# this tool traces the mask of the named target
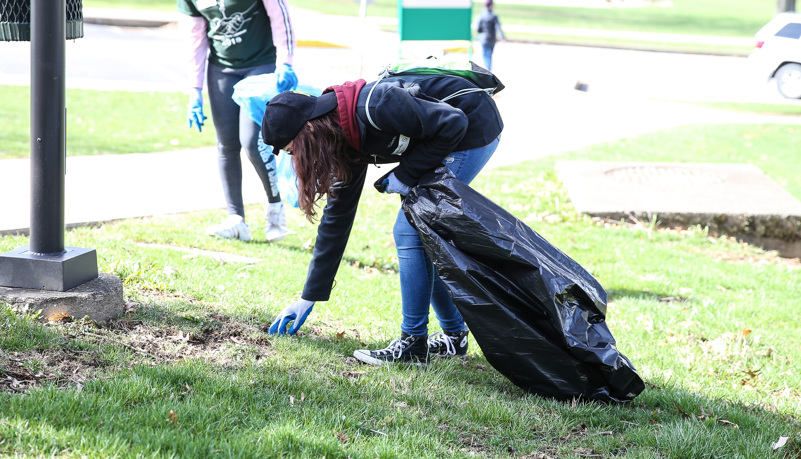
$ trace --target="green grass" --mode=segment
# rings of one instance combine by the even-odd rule
[[[186,127],[186,111],[187,95],[183,93],[106,91],[67,89],[65,102],[67,111],[66,128],[69,137],[66,148],[68,156],[168,151],[178,149],[206,147],[215,145],[215,135],[211,117],[207,121],[202,132]],[[0,86],[0,159],[20,158],[30,156],[30,86]]]
[[[408,457],[501,457],[543,454],[549,457],[793,457],[801,452],[801,376],[795,369],[801,359],[801,342],[795,317],[801,302],[792,292],[801,290],[801,265],[725,238],[709,238],[700,227],[683,233],[644,226],[610,226],[576,215],[547,159],[486,172],[473,184],[592,272],[609,293],[608,323],[622,352],[630,358],[647,383],[646,391],[629,404],[561,403],[524,393],[490,367],[473,341],[466,361],[440,361],[424,369],[368,367],[348,358],[356,348],[382,346],[397,335],[400,316],[396,257],[390,227],[398,201],[370,192],[365,194],[331,300],[317,305],[298,338],[267,336],[264,326],[300,292],[316,230],[294,209],[288,217],[295,234],[278,244],[213,240],[196,231],[219,218],[216,211],[121,221],[67,232],[70,246],[97,248],[101,270],[122,278],[129,312],[107,327],[85,322],[42,324],[0,307],[0,371],[18,380],[18,394],[0,377],[0,455],[103,457]],[[196,248],[259,258],[255,264],[223,263],[214,257],[191,255],[180,248]],[[0,253],[27,243],[25,236],[0,237]],[[262,213],[251,207],[256,234],[264,227]],[[784,435],[791,443],[775,454],[770,445]]]

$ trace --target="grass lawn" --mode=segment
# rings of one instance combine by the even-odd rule
[[[66,89],[66,97],[68,142],[66,146],[67,156],[164,151],[211,146],[215,145],[216,139],[211,117],[207,121],[202,132],[186,127],[186,105],[187,97],[185,93],[105,91]],[[28,157],[30,153],[30,86],[0,86],[0,159],[7,159]],[[206,113],[211,114],[206,101]]]
[[[398,201],[372,192],[365,193],[331,301],[318,304],[298,337],[267,336],[265,328],[276,314],[300,294],[316,230],[294,209],[288,223],[298,233],[277,244],[214,240],[197,231],[218,219],[219,211],[127,220],[71,230],[65,236],[69,246],[97,248],[101,271],[123,279],[127,313],[107,325],[78,321],[40,324],[31,316],[0,306],[0,455],[116,457],[436,457],[635,457],[639,458],[796,457],[801,453],[801,374],[795,370],[801,360],[801,340],[795,318],[801,305],[801,263],[724,238],[710,238],[701,227],[672,232],[647,225],[619,225],[578,216],[552,169],[553,157],[483,173],[473,186],[516,215],[591,272],[609,292],[608,323],[621,352],[632,360],[648,388],[630,404],[561,403],[522,392],[491,367],[473,340],[466,361],[436,361],[425,369],[363,366],[350,356],[355,349],[382,347],[398,334],[400,317],[397,261],[390,228]],[[682,160],[680,138],[693,133],[691,128],[597,146],[569,154],[563,158],[627,157],[650,143]],[[740,142],[726,140],[743,134],[743,127],[726,127],[719,137],[708,136],[707,151],[724,151]],[[28,243],[25,236],[0,237],[0,253]],[[253,262],[224,261],[224,254],[256,258]],[[250,221],[258,235],[264,227],[263,218]],[[765,135],[774,138],[794,136],[780,129]],[[772,445],[784,437],[790,441],[775,452]]]
[[[297,232],[280,243],[221,241],[205,237],[200,229],[219,220],[220,210],[119,221],[67,231],[66,244],[97,249],[100,271],[118,276],[124,283],[126,312],[108,325],[69,319],[46,323],[0,304],[0,456],[61,457],[630,457],[634,458],[801,457],[801,340],[797,318],[801,305],[801,263],[725,238],[710,237],[702,227],[668,231],[646,224],[623,225],[577,216],[552,166],[563,159],[753,163],[800,200],[799,126],[767,125],[702,125],[681,127],[592,146],[565,154],[485,172],[473,184],[588,269],[609,294],[607,321],[621,352],[631,359],[648,387],[630,404],[563,403],[525,393],[493,369],[472,339],[467,360],[437,361],[425,368],[363,366],[351,357],[354,349],[383,347],[398,334],[400,320],[397,260],[390,229],[398,201],[367,191],[330,301],[318,304],[298,337],[270,337],[264,327],[300,293],[317,229],[293,209],[288,225]],[[120,154],[214,145],[212,125],[201,133],[185,128],[185,94],[67,90],[69,155]],[[658,26],[685,31],[688,21],[728,36],[772,10],[772,1],[694,2],[674,0],[674,7],[650,11],[664,16],[688,10],[707,19],[653,19]],[[27,157],[29,149],[27,87],[0,86],[0,159]],[[616,28],[614,16],[634,9],[613,12],[587,11],[547,23],[570,25],[578,16]],[[28,244],[25,236],[0,236],[0,253]],[[787,109],[776,106],[740,105],[719,108],[769,113]],[[263,234],[264,222],[259,206],[248,208],[255,234]],[[499,11],[504,19],[517,20],[524,10]],[[137,4],[173,9],[174,1]],[[372,10],[389,9],[395,3],[378,0]],[[531,13],[559,13],[540,6]],[[232,255],[251,257],[252,261],[232,261]],[[86,7],[112,5],[92,1]]]

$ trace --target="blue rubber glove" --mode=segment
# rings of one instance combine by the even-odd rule
[[[315,303],[307,300],[300,299],[289,306],[282,311],[270,327],[269,332],[271,334],[277,333],[281,335],[287,334],[294,335],[305,321],[307,317],[312,310]],[[294,322],[293,323],[287,332],[287,328],[290,322]]]
[[[404,196],[409,194],[411,189],[412,188],[398,180],[393,172],[387,177],[389,178],[384,180],[387,181],[386,193],[396,193]]]
[[[198,131],[202,133],[202,126],[207,118],[203,113],[203,101],[202,90],[199,88],[193,88],[193,90],[190,94],[189,102],[187,108],[187,113],[188,127],[191,128],[193,124],[196,124]]]
[[[277,83],[277,88],[279,92],[282,92],[296,89],[298,85],[298,79],[292,67],[288,64],[283,64],[277,68],[275,72]]]

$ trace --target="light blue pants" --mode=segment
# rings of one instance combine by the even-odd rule
[[[495,42],[489,42],[487,43],[482,43],[482,54],[484,66],[487,70],[492,70],[492,57],[494,49]]]
[[[466,329],[464,320],[454,304],[443,283],[437,275],[433,264],[426,255],[418,233],[409,222],[401,209],[398,214],[393,231],[399,262],[403,318],[401,328],[403,332],[412,335],[424,335],[428,333],[429,308],[433,307],[436,316],[442,329],[449,332],[456,332]],[[500,140],[496,140],[484,147],[452,153],[444,162],[457,178],[468,184],[475,178],[494,153]]]

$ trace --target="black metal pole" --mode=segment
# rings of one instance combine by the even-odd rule
[[[66,115],[65,107],[66,39],[66,0],[31,0],[30,7],[31,70],[31,205],[30,244],[4,253],[0,254],[0,286],[4,287],[60,291],[64,292],[99,277],[95,249],[65,247]],[[81,0],[71,0],[70,38],[83,37]]]
[[[65,76],[65,33],[66,7],[65,0],[32,0],[31,9],[31,202],[30,251],[39,254],[64,254],[65,215],[64,217],[66,150]]]

